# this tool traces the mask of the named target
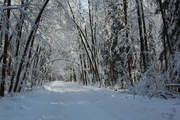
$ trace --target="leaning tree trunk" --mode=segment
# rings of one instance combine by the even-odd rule
[[[10,80],[10,86],[8,91],[9,93],[12,92],[13,87],[14,83],[14,79],[16,74],[16,71],[18,63],[18,57],[20,49],[20,42],[22,38],[21,39],[22,35],[23,30],[22,32],[22,30],[25,19],[24,13],[21,12],[20,15],[20,21],[17,23],[16,28],[17,34],[16,39],[15,54],[14,67],[13,65],[12,74]],[[26,4],[28,4],[23,1],[25,0],[21,0],[21,7],[22,7]],[[27,9],[29,6],[30,5],[26,6],[25,6],[24,10],[28,10]]]
[[[72,15],[72,19],[75,24],[76,24],[76,27],[78,31],[79,36],[81,39],[80,38],[82,45],[83,45],[85,50],[87,54],[88,60],[89,58],[90,66],[91,64],[95,77],[96,75],[97,80],[100,84],[101,85],[100,81],[100,77],[98,69],[97,63],[95,59],[95,57],[88,41],[88,37],[87,39],[86,34],[84,34],[83,30],[82,30],[75,20],[75,16],[73,12],[72,8],[68,0],[68,5],[70,9]]]
[[[167,24],[165,18],[164,12],[162,4],[162,1],[160,0],[158,0],[159,4],[162,17],[164,28],[164,34],[165,34],[168,45],[170,53],[171,54],[173,54],[173,51],[171,41],[170,41],[167,29]],[[164,49],[166,49],[165,47]],[[165,44],[165,43],[164,42],[164,44]]]
[[[25,62],[23,62],[26,56],[28,48],[29,48],[29,45],[33,39],[35,34],[37,31],[41,16],[45,8],[49,1],[50,0],[46,0],[43,5],[35,21],[34,26],[33,26],[29,36],[25,45],[25,48],[23,52],[22,57],[20,61],[17,73],[15,86],[13,91],[16,92],[17,92],[18,87],[20,78],[20,74],[21,74],[23,67],[23,63]]]

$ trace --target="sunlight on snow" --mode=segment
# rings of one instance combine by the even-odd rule
[[[54,81],[56,82],[52,82],[51,84],[44,86],[44,88],[50,91],[59,92],[81,92],[86,91],[88,90],[83,87],[84,86],[80,87],[78,84],[78,90],[76,86],[74,86],[72,87],[73,86],[69,87],[71,86],[65,85],[63,84],[65,83],[58,81]]]

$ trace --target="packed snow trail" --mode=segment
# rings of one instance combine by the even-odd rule
[[[101,89],[94,87],[83,86],[75,83],[70,83],[59,81],[55,81],[37,90],[23,93],[16,94],[15,96],[0,98],[0,120],[179,120],[180,116],[180,100],[178,99],[165,100],[156,98],[148,99],[150,98],[145,98],[141,96],[135,96],[131,95],[113,91],[109,90]]]

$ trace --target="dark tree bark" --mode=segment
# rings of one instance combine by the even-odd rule
[[[21,58],[17,74],[16,79],[15,87],[14,87],[13,91],[16,92],[17,92],[18,87],[20,78],[20,74],[21,74],[23,67],[23,63],[25,62],[23,62],[27,53],[27,51],[29,47],[29,45],[33,39],[35,34],[37,31],[39,24],[41,16],[45,8],[49,1],[50,0],[46,0],[43,5],[35,21],[35,22],[34,26],[33,26],[29,36],[26,43],[25,48],[23,52],[22,58]]]
[[[85,50],[87,54],[88,60],[89,58],[90,66],[92,67],[95,77],[96,75],[97,81],[98,82],[100,83],[100,77],[98,69],[96,60],[91,47],[89,44],[88,39],[86,36],[86,35],[80,27],[75,20],[75,16],[73,12],[72,8],[68,0],[68,5],[70,9],[72,15],[72,19],[75,24],[76,24],[76,29],[77,27],[78,32],[81,42],[84,47]]]
[[[2,60],[3,58],[2,73],[1,87],[0,90],[0,96],[4,96],[4,95],[5,87],[4,89],[6,75],[7,63],[7,59],[8,53],[7,55],[8,50],[8,46],[10,41],[9,40],[9,32],[8,34],[9,30],[9,22],[8,22],[10,18],[10,9],[7,9],[7,17],[4,19],[6,19],[4,24],[6,24],[5,38],[4,42],[4,46],[2,56],[3,54]],[[7,0],[3,2],[7,4],[7,6],[9,6],[11,5],[11,0]]]
[[[143,0],[139,0],[140,4],[141,14],[143,16],[141,16],[143,27],[143,32],[144,40],[145,52],[145,56],[146,68],[148,67],[149,61],[148,63],[149,59],[148,55],[149,57],[148,52],[148,44],[147,33],[145,19],[143,5]]]
[[[164,28],[164,34],[165,34],[168,45],[169,50],[172,55],[173,53],[172,44],[171,44],[167,30],[167,24],[165,18],[164,12],[162,4],[162,1],[160,0],[158,0],[160,8],[160,10],[162,17]],[[165,47],[164,49],[166,49]]]
[[[145,46],[144,42],[143,29],[142,22],[141,13],[141,9],[140,5],[141,5],[139,1],[140,0],[136,0],[137,10],[138,23],[139,27],[138,25],[139,29],[140,44],[141,55],[140,58],[140,63],[141,69],[145,69],[143,71],[144,73],[144,71],[147,67],[146,62],[145,51],[144,44]]]
[[[9,90],[8,92],[10,93],[12,91],[14,83],[14,78],[16,74],[16,69],[18,62],[18,56],[20,47],[20,43],[22,34],[22,29],[24,22],[24,20],[25,18],[23,13],[20,13],[20,21],[17,23],[16,28],[17,33],[16,44],[15,56],[15,60],[14,63],[15,61],[14,65],[15,65],[12,71],[11,80]],[[25,3],[24,0],[21,0],[21,6],[23,7]],[[28,4],[24,9],[26,10],[28,8]]]
[[[128,4],[127,0],[123,0],[124,9],[125,23],[126,34],[126,38],[124,39],[126,39],[126,43],[127,43],[129,39],[128,38],[129,34],[128,36],[128,24],[127,26],[128,20],[128,13],[127,15]],[[132,69],[131,65],[132,67],[132,57],[131,53],[129,53],[129,51],[130,47],[129,45],[126,52],[130,54],[128,56],[128,60],[127,65],[128,63],[128,70],[130,79],[130,83],[132,87],[133,86],[133,82],[131,73]]]

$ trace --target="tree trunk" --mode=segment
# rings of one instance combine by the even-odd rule
[[[142,70],[143,68],[143,73],[146,68],[146,63],[145,59],[146,61],[145,56],[144,41],[143,32],[142,23],[141,12],[139,0],[136,0],[137,10],[138,21],[139,29],[140,44],[141,55],[140,56],[140,65]]]
[[[123,0],[124,9],[125,23],[126,35],[126,39],[125,37],[126,40],[126,42],[127,44],[129,39],[128,38],[129,35],[128,34],[128,23],[127,25],[128,21],[128,16],[127,12],[128,6],[127,0]],[[131,73],[132,69],[131,65],[132,63],[132,57],[131,52],[128,56],[128,62],[127,60],[128,68],[128,69],[130,81],[131,86],[133,86],[133,82]],[[129,53],[130,46],[128,47],[126,52]]]
[[[1,89],[0,87],[0,96],[4,96],[5,87],[4,89],[6,75],[7,61],[7,55],[9,54],[7,54],[9,42],[10,42],[9,39],[9,32],[8,34],[9,30],[9,22],[8,22],[10,18],[10,9],[7,9],[7,17],[6,17],[4,22],[2,23],[5,24],[6,24],[5,38],[4,43],[3,53],[1,54],[3,54],[3,58],[1,59],[3,59],[2,72]],[[5,0],[7,1],[3,1],[7,3],[7,6],[10,6],[11,4],[11,0]]]
[[[141,17],[143,25],[143,29],[144,35],[143,33],[144,39],[145,53],[145,57],[146,67],[146,69],[149,63],[148,61],[149,61],[148,49],[148,45],[147,42],[148,41],[147,36],[145,19],[143,5],[143,0],[138,0],[140,1],[141,11],[142,16]]]
[[[171,44],[167,30],[167,24],[165,18],[164,12],[162,4],[162,1],[160,0],[158,0],[159,4],[162,17],[164,28],[164,33],[166,37],[169,49],[170,53],[173,54],[172,44]],[[166,49],[165,47],[164,49]]]
[[[10,85],[8,93],[9,92],[10,93],[12,91],[14,83],[14,78],[16,74],[16,72],[18,61],[18,56],[20,47],[20,43],[22,34],[22,29],[24,22],[25,17],[24,17],[23,13],[20,13],[20,21],[17,23],[16,28],[17,33],[16,44],[15,56],[14,65],[12,72]],[[23,8],[24,4],[24,0],[21,0],[21,5]],[[26,10],[28,7],[27,5],[24,9]]]
[[[76,27],[78,31],[79,37],[81,38],[81,42],[83,45],[86,52],[91,66],[92,66],[94,74],[97,78],[97,80],[100,84],[100,77],[97,65],[95,58],[95,57],[91,48],[89,44],[88,39],[80,27],[75,20],[75,17],[71,6],[68,0],[68,5],[70,9],[72,16],[73,20],[72,18],[73,21],[76,25]]]
[[[22,69],[23,65],[23,62],[27,53],[27,51],[29,47],[30,42],[33,40],[34,36],[37,31],[38,27],[38,25],[40,21],[41,16],[45,8],[49,1],[50,0],[46,0],[43,5],[35,21],[35,22],[34,26],[33,26],[29,36],[26,43],[25,48],[23,52],[22,57],[19,64],[18,72],[17,73],[15,86],[13,91],[16,92],[17,92],[17,91],[19,84],[20,75],[22,71],[23,67]]]

